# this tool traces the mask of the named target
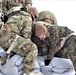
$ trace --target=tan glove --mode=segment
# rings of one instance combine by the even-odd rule
[[[1,20],[0,21],[0,29],[2,25],[3,24]]]
[[[38,10],[34,7],[32,7],[28,9],[28,12],[31,14],[33,22],[38,16]]]

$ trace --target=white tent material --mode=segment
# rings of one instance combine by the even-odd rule
[[[60,58],[54,57],[48,66],[45,66],[45,65],[44,61],[45,57],[38,56],[38,57],[35,63],[35,67],[34,71],[29,75],[75,75],[75,72],[72,61],[70,59]],[[0,75],[18,75],[16,74],[20,75],[23,74],[23,68],[24,68],[22,63],[23,57],[22,57],[18,55],[14,55],[5,65],[1,67],[1,71]]]
[[[37,59],[40,66],[41,70],[44,75],[75,75],[75,72],[73,64],[71,60],[70,59],[60,58],[54,57],[48,66],[45,66],[44,61],[44,57],[40,57],[40,55]]]
[[[0,75],[19,75],[23,74],[23,68],[24,68],[22,63],[23,57],[20,57],[22,56],[15,54],[17,55],[15,55],[8,60],[5,64],[0,66],[0,71],[1,71]]]

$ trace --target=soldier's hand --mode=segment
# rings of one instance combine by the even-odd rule
[[[28,11],[31,15],[33,22],[38,16],[38,10],[34,7],[32,7],[28,9]]]

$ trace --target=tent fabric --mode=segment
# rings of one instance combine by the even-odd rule
[[[38,62],[42,73],[45,75],[53,75],[51,74],[56,75],[75,75],[75,72],[73,64],[71,60],[70,59],[60,58],[54,57],[51,62],[50,62],[48,66],[45,66],[44,59],[45,61],[45,57],[43,57],[39,56],[37,59]]]
[[[1,74],[4,75],[19,75],[23,74],[23,68],[24,68],[22,63],[23,57],[20,57],[22,56],[15,54],[17,55],[15,55],[8,60],[4,65],[1,65],[0,70],[1,70]]]

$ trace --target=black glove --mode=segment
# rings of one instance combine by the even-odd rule
[[[27,11],[27,8],[22,7],[21,9],[20,7],[21,11]]]
[[[49,65],[49,64],[51,60],[47,59],[46,58],[45,63],[46,66]]]

